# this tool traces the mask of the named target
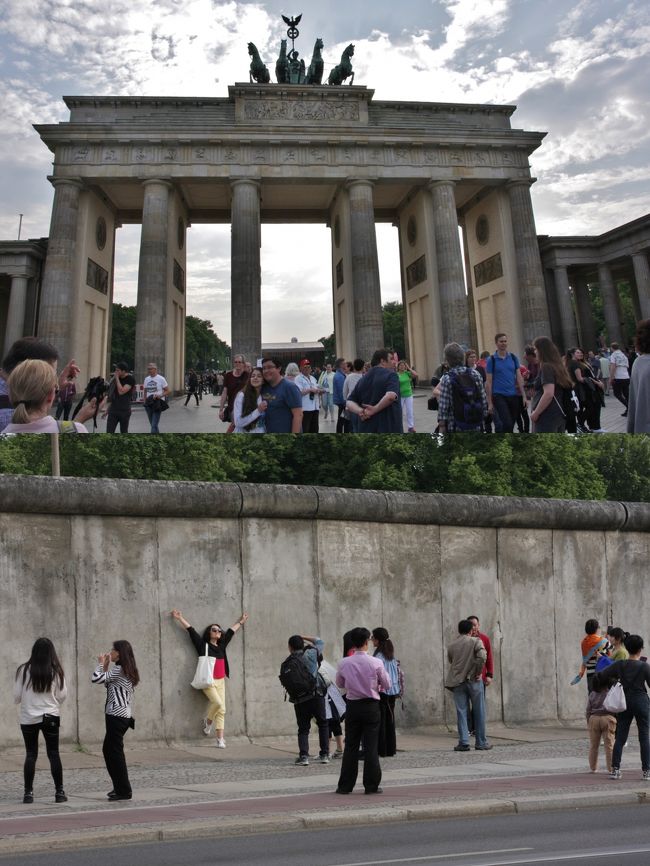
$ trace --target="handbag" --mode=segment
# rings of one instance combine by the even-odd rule
[[[433,411],[437,410],[438,408],[438,402],[437,398],[433,397],[429,397],[427,402],[428,410]]]
[[[211,687],[213,683],[213,678],[214,660],[208,655],[208,644],[206,643],[204,656],[199,656],[194,676],[191,685],[194,689],[201,690]]]
[[[609,712],[615,714],[625,711],[627,707],[625,695],[622,684],[619,681],[610,688],[603,703],[603,707]]]

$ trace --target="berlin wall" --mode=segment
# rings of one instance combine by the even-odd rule
[[[134,703],[135,728],[131,741],[156,743],[198,739],[206,699],[189,686],[197,659],[186,633],[168,615],[177,606],[199,631],[214,620],[227,628],[246,609],[251,618],[229,645],[231,673],[227,694],[226,736],[260,736],[295,733],[295,717],[276,676],[291,633],[318,634],[326,641],[325,658],[335,663],[340,657],[343,632],[356,625],[388,627],[406,675],[405,711],[398,711],[398,727],[454,724],[453,702],[443,688],[447,643],[455,636],[458,620],[476,612],[493,643],[496,679],[488,694],[489,718],[511,724],[583,718],[586,685],[569,686],[580,664],[579,643],[586,617],[598,617],[650,638],[649,620],[644,602],[650,550],[650,505],[637,503],[589,502],[367,491],[296,486],[3,476],[0,512],[0,673],[4,698],[0,705],[0,748],[23,744],[10,696],[15,667],[27,658],[34,638],[48,635],[57,647],[66,672],[70,693],[62,714],[62,737],[69,742],[96,743],[103,738],[104,689],[89,682],[98,655],[119,638],[132,642],[141,676]]]

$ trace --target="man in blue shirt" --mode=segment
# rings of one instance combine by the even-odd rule
[[[371,361],[371,369],[359,381],[350,395],[345,408],[360,417],[359,433],[403,433],[400,399],[399,401],[400,389],[399,380],[391,361],[391,354],[386,348],[375,351]]]
[[[298,387],[293,383],[283,378],[279,361],[274,358],[262,358],[262,370],[265,383],[261,390],[261,398],[267,402],[265,421],[266,433],[300,433],[302,429],[302,396]]]
[[[346,376],[346,361],[342,358],[338,358],[335,363],[335,373],[333,383],[333,403],[337,406],[338,412],[336,428],[336,433],[340,433],[349,432],[344,414],[346,401],[343,395],[343,388]]]
[[[295,760],[296,765],[309,766],[309,733],[312,717],[317,722],[319,737],[319,761],[324,764],[329,763],[329,726],[326,715],[326,697],[316,689],[315,693],[293,702],[298,728],[298,737],[299,757]],[[324,643],[319,636],[293,635],[288,639],[288,646],[290,654],[299,654],[302,662],[316,680],[319,666],[319,654],[321,658]]]
[[[526,403],[526,399],[523,378],[519,369],[520,365],[517,356],[508,351],[508,339],[506,334],[499,333],[495,335],[496,352],[487,360],[486,371],[487,376],[486,387],[489,413],[493,414],[495,426],[495,432],[513,432],[515,423],[520,411],[521,399]]]

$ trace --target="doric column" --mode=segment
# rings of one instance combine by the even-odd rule
[[[444,344],[453,341],[469,347],[470,332],[467,297],[464,276],[463,258],[460,243],[458,218],[455,199],[455,181],[445,180],[428,183],[432,198],[438,285],[442,323],[442,336]]]
[[[257,180],[249,178],[232,180],[231,225],[231,330],[232,355],[243,353],[253,365],[261,355],[261,272],[260,255],[261,239],[260,216],[260,186]]]
[[[555,267],[554,269],[556,296],[561,320],[561,329],[563,345],[561,348],[565,351],[572,347],[577,346],[578,342],[578,336],[573,308],[571,301],[570,288],[567,270],[566,267]]]
[[[51,180],[55,189],[46,260],[42,282],[38,329],[38,337],[56,346],[63,365],[74,356],[75,347],[71,345],[72,319],[76,298],[76,246],[80,195],[83,188],[81,182],[71,179],[55,179]]]
[[[539,335],[550,335],[550,321],[544,286],[543,275],[530,192],[531,179],[511,180],[506,186],[509,196],[516,263],[519,301],[523,334],[523,338],[527,343]]]
[[[168,243],[169,199],[172,184],[159,178],[143,181],[144,196],[138,277],[135,362],[136,380],[141,383],[146,375],[146,367],[149,362],[155,363],[161,375],[171,375],[166,369],[166,334],[168,271]]]
[[[374,216],[373,181],[362,179],[352,179],[347,182],[350,213],[350,232],[352,287],[354,307],[355,335],[357,357],[369,360],[375,351],[384,345],[379,270]]]
[[[4,342],[4,352],[6,353],[10,346],[17,340],[24,336],[24,324],[26,305],[27,290],[29,277],[24,275],[14,275],[11,279],[11,286],[7,319]]]
[[[640,310],[642,319],[650,318],[650,268],[647,255],[643,253],[632,255],[632,257],[636,284]]]
[[[573,286],[575,295],[579,337],[578,343],[586,351],[597,349],[598,342],[588,288],[588,284],[585,276],[577,276],[573,282]],[[571,348],[570,345],[565,348]]]
[[[607,264],[602,263],[598,265],[598,273],[599,285],[603,306],[603,311],[607,333],[608,343],[616,342],[623,344],[623,330],[621,325],[619,307],[617,296],[610,268]]]

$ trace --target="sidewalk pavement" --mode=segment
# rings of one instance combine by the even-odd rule
[[[604,803],[650,803],[650,783],[642,781],[637,742],[631,737],[625,756],[622,781],[609,780],[601,751],[599,772],[591,774],[587,764],[588,741],[585,728],[556,725],[508,728],[495,724],[488,726],[492,751],[454,753],[455,737],[445,729],[420,729],[398,734],[398,755],[382,760],[384,794],[363,797],[361,774],[353,795],[343,798],[334,794],[340,767],[338,759],[325,766],[315,760],[307,767],[295,766],[296,738],[228,739],[226,750],[216,749],[213,739],[126,751],[134,795],[132,801],[109,803],[105,797],[110,785],[101,754],[101,745],[62,753],[67,804],[54,805],[52,781],[44,754],[39,754],[33,805],[22,805],[22,751],[0,754],[0,855],[42,850],[108,846],[165,840],[332,827],[347,825],[599,806]]]
[[[226,423],[220,421],[218,415],[219,398],[206,393],[197,408],[194,398],[185,408],[185,396],[171,399],[169,410],[162,414],[160,424],[160,433],[225,433],[228,427]],[[437,412],[427,410],[427,402],[431,389],[427,387],[415,389],[414,414],[416,430],[420,433],[433,433],[437,423]],[[613,397],[606,397],[606,406],[602,412],[601,419],[603,427],[606,431],[624,433],[626,429],[626,418],[620,417],[624,407]],[[130,433],[149,433],[149,426],[144,407],[136,404],[133,408],[129,429]],[[319,433],[335,433],[336,424],[329,421],[323,421],[322,412],[319,421]],[[98,427],[96,432],[106,432],[106,422],[98,418]],[[88,421],[86,427],[92,433],[92,421]]]

